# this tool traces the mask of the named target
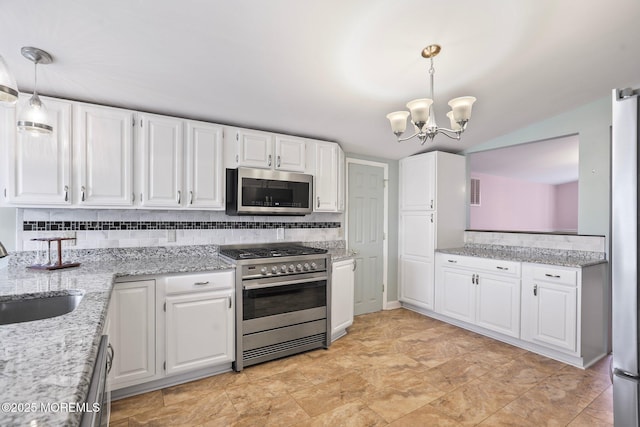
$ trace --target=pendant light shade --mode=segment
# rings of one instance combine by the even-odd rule
[[[37,64],[48,64],[52,62],[52,56],[45,51],[34,47],[23,47],[21,50],[22,55],[34,63],[34,92],[28,103],[27,107],[19,113],[19,118],[17,125],[19,131],[28,133],[35,136],[43,134],[50,134],[54,131],[46,108],[40,99],[37,93]]]
[[[0,55],[0,102],[9,103],[15,103],[18,98],[18,92],[17,85],[16,81],[14,77],[10,72],[4,58]]]

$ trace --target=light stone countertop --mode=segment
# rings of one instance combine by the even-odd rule
[[[354,255],[353,251],[348,249],[342,248],[334,248],[332,249],[328,249],[328,252],[331,256],[331,260],[332,262],[336,262],[352,258],[354,257]]]
[[[81,302],[73,312],[57,317],[35,321],[0,326],[0,404],[15,404],[28,404],[32,411],[8,412],[5,405],[0,410],[0,425],[57,426],[74,426],[79,424],[82,414],[78,412],[60,411],[41,412],[40,405],[79,404],[85,400],[96,355],[106,318],[109,300],[115,278],[123,276],[157,275],[229,269],[234,267],[216,256],[206,257],[151,258],[129,261],[87,262],[78,267],[51,271],[32,270],[20,265],[0,269],[0,300],[18,299],[41,293],[53,295],[72,290],[84,292]]]
[[[495,245],[467,245],[463,247],[447,249],[438,249],[436,252],[455,255],[467,256],[501,260],[542,264],[579,268],[608,262],[603,253],[572,250],[562,250],[522,247]]]

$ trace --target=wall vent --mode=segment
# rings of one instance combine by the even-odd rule
[[[471,178],[470,193],[470,205],[473,206],[480,206],[480,194],[481,196],[480,187],[480,179],[477,179]]]

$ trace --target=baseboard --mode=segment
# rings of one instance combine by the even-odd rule
[[[402,307],[401,303],[398,301],[389,301],[385,303],[383,307],[383,310],[390,310],[397,309]]]

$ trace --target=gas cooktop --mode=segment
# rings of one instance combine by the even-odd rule
[[[220,254],[231,259],[236,260],[252,259],[271,258],[308,255],[316,255],[328,253],[326,249],[322,249],[304,246],[296,244],[284,244],[241,245],[220,246]]]

